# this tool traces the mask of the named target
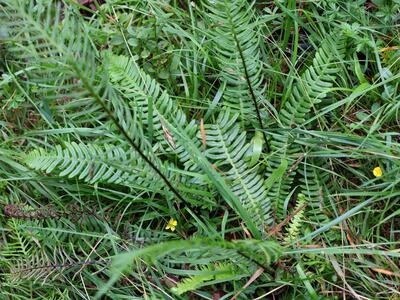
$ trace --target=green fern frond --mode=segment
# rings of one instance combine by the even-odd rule
[[[292,187],[293,180],[296,174],[296,159],[301,159],[302,153],[300,146],[294,143],[296,136],[291,129],[302,125],[315,106],[328,96],[335,82],[335,75],[341,70],[338,64],[343,59],[345,52],[345,38],[340,38],[336,39],[329,37],[325,39],[316,53],[311,65],[306,70],[295,84],[289,98],[284,104],[279,113],[279,118],[282,128],[272,136],[271,145],[272,153],[268,161],[269,165],[266,175],[271,174],[271,170],[275,169],[281,162],[281,157],[287,158],[290,166],[294,167],[288,175],[281,178],[271,189],[270,194],[271,199],[274,199],[278,219],[284,218],[283,204]]]
[[[248,166],[248,162],[246,158],[246,154],[249,149],[249,144],[246,140],[246,132],[241,130],[237,122],[238,114],[231,114],[229,108],[221,112],[216,121],[215,124],[205,125],[206,136],[207,144],[206,157],[212,161],[216,167],[221,169],[232,190],[239,199],[243,205],[254,217],[255,222],[263,232],[265,225],[271,226],[273,220],[271,212],[271,204],[267,198],[266,192],[264,184],[264,179],[253,169]]]
[[[215,251],[219,256],[224,254],[228,250],[236,253],[245,259],[247,263],[247,268],[251,265],[267,267],[281,256],[282,250],[280,246],[276,243],[271,241],[255,240],[237,240],[233,241],[219,240],[213,240],[206,238],[197,238],[193,240],[187,240],[171,241],[152,245],[140,250],[136,249],[116,256],[113,261],[113,267],[116,272],[122,272],[129,269],[136,258],[143,258],[150,263],[159,260],[162,256],[169,255],[179,255],[181,263],[185,261],[183,258],[186,254],[184,253],[197,251],[201,252],[203,255]],[[224,259],[237,258],[234,256],[224,257]]]
[[[235,112],[239,112],[242,118],[248,121],[246,118],[256,116],[256,109],[262,102],[262,98],[264,79],[262,68],[260,49],[260,39],[257,29],[257,24],[255,14],[252,5],[249,5],[248,1],[238,0],[229,1],[223,0],[209,1],[207,8],[211,11],[206,15],[210,20],[210,27],[212,28],[209,32],[215,53],[215,57],[219,65],[221,80],[227,84],[223,96],[225,106],[229,107]]]
[[[336,75],[342,70],[337,64],[344,59],[346,48],[346,38],[335,36],[326,38],[322,43],[320,47],[317,51],[311,65],[304,72],[294,86],[291,94],[280,111],[279,116],[280,121],[285,128],[292,128],[296,126],[301,126],[304,122],[307,116],[316,105],[326,98],[328,94],[331,90],[336,80]]]
[[[298,194],[297,196],[297,200],[298,200],[295,208],[294,211],[298,211],[293,217],[290,222],[288,227],[286,237],[285,235],[284,241],[289,244],[298,238],[300,234],[302,228],[305,224],[304,223],[303,215],[304,217],[304,209],[301,209],[302,207],[306,202],[306,196],[303,194]]]
[[[205,265],[201,267],[197,274],[185,279],[178,283],[176,287],[172,288],[172,290],[175,294],[180,295],[185,293],[189,291],[193,291],[205,286],[228,281],[238,280],[245,276],[240,274],[237,267],[231,263],[224,263],[220,262],[213,265]]]
[[[124,148],[106,144],[102,147],[94,144],[74,143],[66,143],[64,148],[56,144],[55,151],[49,152],[41,148],[32,151],[25,157],[24,161],[30,168],[48,173],[56,171],[58,175],[62,177],[75,178],[91,184],[99,182],[138,186],[149,186],[150,182],[154,188],[154,174],[142,160],[133,155],[131,151],[124,150]]]
[[[307,206],[304,213],[305,217],[316,226],[326,223],[330,218],[325,214],[329,209],[330,205],[326,195],[329,193],[329,174],[326,170],[327,164],[322,158],[318,158],[318,160],[314,159],[305,162],[303,166],[299,168],[300,180],[300,186],[302,194],[305,195],[307,202]]]
[[[115,89],[118,90],[125,99],[132,102],[132,111],[140,116],[138,120],[143,125],[143,130],[151,131],[155,141],[153,148],[160,150],[162,154],[175,154],[180,161],[184,164],[186,169],[193,171],[202,169],[207,175],[221,193],[227,196],[225,200],[246,219],[249,227],[255,236],[259,235],[251,221],[235,195],[212,168],[207,160],[203,155],[198,155],[201,148],[201,139],[195,137],[199,127],[195,125],[195,120],[188,122],[186,116],[176,103],[171,98],[165,90],[163,90],[159,83],[137,67],[136,63],[127,57],[110,56],[108,68],[111,81]],[[168,140],[173,139],[173,143]]]
[[[161,148],[161,150],[170,153],[176,153],[187,168],[195,169],[190,156],[174,137],[171,135],[172,143],[166,136],[166,127],[163,121],[167,121],[177,127],[184,128],[189,136],[194,137],[197,129],[195,120],[188,122],[186,115],[172,99],[169,95],[160,85],[160,84],[140,69],[137,66],[129,57],[110,55],[107,56],[108,64],[108,70],[111,82],[116,90],[120,92],[127,104],[123,110],[128,114],[138,114],[138,121],[142,123],[146,131],[152,133],[158,144],[155,148]],[[200,148],[200,141],[194,140]]]
[[[84,97],[89,94],[87,90],[83,88],[83,82],[77,79],[84,74],[87,81],[93,83],[96,79],[96,66],[93,46],[89,40],[87,32],[81,21],[78,14],[71,14],[72,6],[62,8],[60,3],[55,1],[46,1],[40,11],[35,8],[36,3],[19,0],[12,1],[2,1],[2,9],[0,13],[0,24],[7,34],[7,52],[14,59],[20,62],[21,68],[25,68],[31,85],[35,86],[35,92],[48,100],[60,99],[65,97],[72,98]]]
[[[75,274],[82,272],[87,266],[94,264],[102,264],[103,262],[86,261],[82,257],[80,262],[69,255],[67,251],[70,247],[64,245],[61,247],[56,247],[48,254],[44,249],[39,249],[33,252],[29,257],[23,258],[19,258],[11,262],[9,271],[6,275],[10,282],[14,282],[30,280],[34,283],[44,284],[48,281],[53,283],[60,277],[69,277],[69,275],[73,270]]]
[[[10,261],[21,257],[26,258],[30,256],[33,249],[26,235],[19,227],[19,225],[23,221],[12,219],[7,223],[11,233],[9,236],[9,241],[4,248],[2,247],[1,255],[6,258],[6,262],[10,262]]]

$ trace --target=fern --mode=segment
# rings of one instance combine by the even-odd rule
[[[226,84],[223,97],[225,106],[230,107],[232,111],[240,113],[242,119],[246,121],[252,120],[255,115],[258,119],[258,127],[263,128],[261,117],[258,107],[264,102],[262,96],[264,89],[264,79],[262,68],[260,49],[260,39],[257,29],[257,22],[254,11],[247,1],[239,0],[230,1],[222,0],[210,1],[207,6],[210,12],[207,16],[210,20],[210,27],[212,28],[209,33],[220,71],[220,80]]]
[[[318,298],[318,294],[341,295],[358,298],[398,298],[399,284],[395,282],[398,262],[396,249],[398,216],[398,107],[398,37],[395,33],[397,1],[382,1],[386,5],[361,5],[339,1],[342,5],[319,4],[327,1],[256,1],[234,0],[170,1],[118,1],[0,0],[0,209],[1,239],[0,246],[0,299],[61,299],[214,298],[214,291],[228,291],[222,298],[264,298],[274,290],[284,299]],[[166,229],[170,217],[177,221],[176,231]],[[378,177],[372,171],[379,166],[384,174]],[[333,91],[352,94],[338,102],[341,95]],[[175,289],[169,284],[179,278]]]
[[[99,182],[129,185],[140,187],[148,187],[150,184],[154,189],[154,177],[155,175],[142,160],[133,155],[131,151],[127,151],[123,148],[107,144],[101,147],[97,145],[71,142],[73,143],[65,143],[64,149],[59,145],[55,145],[55,151],[49,153],[40,148],[29,153],[24,160],[27,165],[33,169],[51,173],[56,169],[60,177],[76,178],[92,184]]]
[[[164,121],[166,120],[175,126],[186,129],[186,133],[193,138],[197,129],[195,124],[195,120],[188,122],[186,116],[169,95],[155,80],[138,68],[132,60],[123,56],[111,56],[107,56],[110,79],[116,90],[118,90],[123,97],[128,103],[123,106],[122,110],[128,114],[132,114],[136,113],[140,116],[138,121],[142,123],[145,130],[153,133],[155,140],[159,142],[157,148],[170,153],[176,153],[187,168],[196,169],[189,155],[179,143],[179,140],[174,140],[175,146],[167,140],[165,132],[167,129]],[[121,118],[125,120],[129,120],[129,118]],[[197,141],[198,147],[201,143]]]
[[[305,217],[311,221],[315,225],[325,224],[330,219],[326,214],[330,205],[327,200],[327,195],[329,192],[329,173],[324,169],[328,166],[321,157],[318,160],[314,159],[305,162],[302,168],[299,169],[300,176],[300,185],[302,194],[307,198],[307,206],[304,213]]]
[[[12,37],[8,41],[13,47],[11,53],[26,64],[32,70],[40,70],[31,74],[32,80],[37,86],[37,93],[44,95],[47,100],[55,99],[52,95],[56,97],[89,97],[95,100],[113,121],[116,126],[121,126],[109,110],[107,103],[102,100],[102,92],[109,96],[109,86],[106,80],[97,74],[98,69],[95,60],[95,51],[87,33],[79,18],[69,18],[70,9],[75,9],[71,6],[62,10],[53,1],[49,1],[47,7],[37,14],[31,15],[30,11],[34,10],[34,3],[30,4],[17,0],[5,4],[5,8],[2,13],[8,33]],[[149,159],[126,131],[121,132],[140,157],[139,161],[143,160],[164,182],[179,199],[183,200],[183,198],[154,163]],[[70,164],[66,161],[64,165],[59,166],[63,168],[69,166],[60,174],[71,175],[79,175],[72,171],[73,166],[84,166],[82,178],[89,181],[88,173],[90,168],[86,162],[74,161]],[[115,181],[117,172],[111,168],[107,168],[104,164],[99,164],[99,178]],[[51,114],[45,104],[45,110],[41,112],[50,124],[52,120]],[[47,167],[51,167],[52,162],[58,164],[55,160],[49,160]],[[73,158],[76,149],[70,149]],[[64,26],[58,26],[61,19]],[[83,156],[77,148],[77,155]],[[85,64],[78,63],[85,60]],[[27,47],[19,47],[24,44]],[[62,89],[58,88],[61,84]]]
[[[93,184],[99,183],[104,184],[116,184],[129,187],[139,191],[152,192],[165,192],[169,195],[159,177],[144,161],[136,156],[132,151],[126,150],[126,146],[116,146],[109,144],[98,145],[91,143],[71,143],[65,142],[63,146],[57,144],[52,152],[41,148],[32,151],[24,157],[24,163],[32,169],[61,177],[74,178],[86,183]],[[188,172],[183,174],[179,168],[170,163],[163,163],[149,151],[147,153],[173,184],[174,183],[181,193],[191,197],[191,203],[195,205],[202,203],[201,198],[208,195],[207,191],[199,190],[196,182],[202,182],[196,178],[197,174]]]
[[[139,121],[146,126],[143,130],[150,130],[154,133],[154,137],[157,142],[154,148],[166,149],[167,153],[175,153],[188,170],[200,170],[200,168],[210,168],[210,164],[203,159],[201,167],[197,161],[198,156],[187,148],[191,147],[196,153],[201,149],[200,138],[196,138],[197,127],[193,120],[188,124],[184,113],[161,87],[157,82],[138,68],[133,61],[125,57],[110,56],[109,61],[109,73],[115,89],[120,91],[125,99],[129,99],[133,102],[132,109],[125,107],[142,116]],[[230,181],[235,182],[231,186],[233,194],[229,191],[230,196],[239,197],[239,201],[235,200],[249,210],[257,213],[257,221],[260,229],[265,224],[270,222],[269,207],[269,201],[263,201],[263,181],[258,174],[248,176],[249,172],[245,171],[246,166],[239,160],[238,151],[243,155],[248,147],[242,142],[231,149],[221,148],[227,156],[231,150],[234,157],[232,172],[227,174]],[[169,133],[176,143],[176,148],[166,141],[165,131],[170,129],[174,130]],[[216,128],[221,143],[225,143],[221,130],[221,125]],[[245,134],[241,134],[241,140],[245,140]],[[219,152],[218,145],[212,148]],[[223,118],[225,123],[227,118],[229,118],[229,114]],[[153,112],[152,118],[149,115],[149,111]],[[242,176],[246,175],[246,180]],[[239,130],[236,126],[235,131]],[[151,109],[148,108],[151,103]]]
[[[219,260],[221,255],[225,255],[224,260],[230,259],[233,264],[238,265],[238,261],[236,261],[236,255],[232,255],[231,251],[242,257],[241,266],[246,270],[246,275],[248,275],[248,270],[250,266],[262,267],[266,268],[281,256],[282,250],[280,246],[274,242],[257,240],[239,240],[233,241],[217,240],[213,240],[205,238],[199,238],[192,240],[170,241],[154,245],[138,250],[137,249],[118,255],[114,257],[112,267],[115,275],[103,288],[98,294],[98,297],[102,295],[108,287],[112,284],[121,276],[122,272],[129,270],[136,259],[140,258],[145,260],[150,263],[158,261],[163,257],[167,255],[169,256],[178,257],[181,263],[185,262],[183,253],[191,253],[198,250],[203,256],[202,262],[209,255],[213,255],[214,252],[217,253],[215,261]],[[196,284],[200,281],[205,281],[210,277],[201,277],[188,282],[188,287],[192,284]],[[188,264],[194,261],[188,258]],[[222,266],[227,265],[224,262]]]
[[[297,200],[298,200],[295,208],[294,211],[299,211],[292,217],[291,221],[287,230],[287,233],[284,239],[285,242],[289,244],[298,238],[301,232],[301,230],[304,226],[304,222],[303,218],[304,214],[304,210],[300,208],[306,203],[306,196],[303,194],[298,194],[297,196]]]
[[[340,70],[337,63],[342,60],[345,52],[345,38],[340,38],[336,39],[329,37],[325,39],[316,53],[311,66],[309,66],[298,81],[294,84],[292,92],[279,113],[279,118],[282,128],[277,133],[272,136],[271,145],[272,153],[268,162],[270,166],[266,174],[268,177],[272,169],[276,168],[281,162],[281,157],[287,158],[290,166],[294,167],[288,175],[281,178],[271,189],[270,194],[270,198],[274,200],[278,218],[280,219],[284,217],[283,208],[283,204],[292,186],[293,180],[296,174],[296,159],[303,155],[300,146],[295,143],[296,136],[290,129],[301,126],[314,107],[324,99],[331,90],[335,81],[335,76]]]
[[[41,221],[19,220],[12,218],[8,220],[6,228],[7,232],[7,242],[1,249],[1,254],[3,258],[0,262],[1,276],[7,284],[2,287],[2,292],[12,291],[12,286],[24,286],[27,282],[31,287],[39,289],[40,286],[45,286],[50,283],[52,288],[61,287],[65,281],[71,281],[76,276],[82,272],[93,273],[87,270],[88,268],[102,270],[109,260],[103,258],[111,248],[109,240],[99,241],[97,237],[101,237],[107,232],[98,230],[98,234],[86,224],[82,224],[69,222],[63,222],[63,220],[57,220],[58,224],[54,224],[55,220]],[[99,246],[95,254],[91,253],[91,245],[96,244]],[[41,226],[39,225],[47,222],[47,225]],[[91,232],[89,235],[83,234],[85,232]],[[81,225],[81,230],[75,230]]]
[[[2,256],[6,257],[6,262],[9,262],[18,258],[28,258],[31,254],[33,249],[30,244],[28,238],[24,234],[24,233],[19,230],[18,225],[22,222],[18,220],[13,219],[8,222],[9,229],[11,229],[11,233],[9,237],[9,241],[3,249],[2,247]]]
[[[43,249],[34,250],[30,256],[25,258],[20,257],[10,262],[9,274],[6,274],[9,281],[15,283],[19,281],[23,281],[30,280],[34,283],[39,283],[42,285],[48,281],[54,283],[60,276],[63,280],[69,277],[74,270],[74,277],[81,272],[87,267],[91,265],[101,265],[106,263],[99,261],[83,260],[79,261],[69,255],[67,250],[71,247],[64,245],[61,247],[52,249],[52,252],[48,253]]]
[[[76,14],[72,18],[70,16],[74,9],[71,5],[61,10],[61,6],[54,1],[47,1],[41,10],[36,10],[34,2],[28,2],[20,0],[2,1],[3,8],[0,15],[1,23],[7,34],[8,51],[11,56],[21,64],[21,68],[26,68],[31,85],[35,86],[34,92],[47,100],[54,101],[55,99],[83,97],[89,95],[82,80],[77,80],[77,72],[81,77],[84,73],[86,81],[92,84],[97,80],[95,59],[93,46],[89,41],[87,32]],[[52,122],[51,113],[45,104],[40,106],[41,111],[48,121]],[[86,64],[80,64],[82,60]],[[33,15],[32,11],[37,11]]]
[[[199,273],[188,278],[183,279],[182,281],[178,283],[176,287],[172,288],[172,290],[175,294],[180,295],[190,291],[198,290],[199,288],[217,283],[222,282],[237,280],[241,278],[246,275],[238,275],[238,268],[233,265],[229,263],[218,263],[213,265],[207,265],[200,267]]]
[[[149,135],[153,149],[160,149],[161,154],[176,154],[187,169],[196,170],[200,169],[196,164],[200,147],[200,141],[194,138],[197,127],[193,120],[187,123],[185,115],[156,81],[146,74],[131,60],[125,57],[116,57],[111,55],[104,67],[108,72],[109,78],[103,77],[94,59],[96,51],[92,46],[84,29],[80,30],[81,22],[68,19],[68,10],[65,11],[64,22],[69,31],[58,33],[58,26],[60,9],[56,8],[56,15],[53,17],[54,4],[50,2],[48,8],[44,12],[33,17],[27,11],[32,8],[21,1],[16,0],[16,5],[9,7],[10,14],[5,16],[6,20],[13,21],[9,17],[21,20],[27,19],[21,30],[27,34],[37,34],[33,41],[44,40],[43,44],[53,52],[41,52],[41,43],[33,44],[32,49],[34,55],[43,58],[51,54],[53,65],[63,65],[58,69],[51,65],[51,71],[57,70],[64,75],[48,73],[48,81],[56,80],[63,85],[66,90],[79,91],[75,96],[92,98],[100,105],[119,132],[135,151],[139,158],[134,159],[134,167],[143,159],[165,183],[178,199],[186,201],[170,181],[159,165],[153,163],[139,146],[140,140],[144,137],[133,132],[128,120],[120,123],[117,117],[142,116],[136,119],[145,126],[142,131],[154,132],[155,145]],[[220,192],[224,195],[224,199],[245,219],[254,236],[258,237],[259,233],[236,197],[219,177],[202,155],[201,158],[201,167]],[[88,159],[74,149],[70,150],[72,157],[82,157],[83,161],[62,161],[54,157],[46,162],[46,168],[35,164],[35,168],[42,170],[49,168],[55,163],[61,170],[60,174],[67,176],[77,176],[84,180],[92,182],[88,172]],[[117,172],[114,168],[108,168],[106,164],[96,162],[98,169],[96,179],[115,181]],[[132,110],[119,99],[131,100],[134,104]],[[120,91],[120,98],[113,98],[114,90]],[[83,174],[73,171],[73,167],[79,167]],[[79,63],[79,58],[84,58],[88,65]],[[113,105],[116,111],[116,115],[109,109]],[[26,57],[28,62],[31,57],[29,52]],[[15,40],[12,44],[18,44],[21,40]],[[108,102],[104,101],[108,96],[112,97]],[[174,142],[166,141],[173,138]],[[137,175],[138,181],[143,180]],[[47,89],[41,89],[44,94]],[[141,128],[140,124],[135,128]],[[186,147],[190,147],[190,153]],[[39,157],[37,152],[35,159]]]
[[[232,190],[238,197],[245,208],[253,215],[255,222],[262,232],[266,225],[270,226],[273,220],[270,210],[271,204],[267,198],[264,180],[256,171],[248,166],[246,154],[249,149],[249,145],[246,141],[246,131],[241,131],[237,122],[238,114],[231,114],[229,110],[223,110],[214,124],[209,125],[205,125],[206,136],[207,144],[206,157],[213,161],[216,167],[222,170]]]
[[[10,278],[11,282],[21,281],[26,280],[32,280],[33,282],[42,281],[42,285],[54,273],[58,271],[62,272],[68,267],[71,262],[67,262],[62,264],[57,264],[51,261],[45,252],[41,251],[35,251],[31,256],[25,259],[19,259],[15,261],[10,269]]]

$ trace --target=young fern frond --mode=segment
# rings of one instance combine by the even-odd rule
[[[304,225],[304,218],[303,220],[304,213],[304,209],[301,209],[304,205],[306,202],[306,198],[304,194],[298,194],[297,196],[297,200],[298,200],[295,208],[294,211],[299,211],[293,217],[290,222],[288,226],[287,233],[284,239],[285,242],[289,244],[298,238],[300,234],[301,230]]]
[[[207,144],[206,157],[213,162],[216,167],[221,169],[232,190],[238,197],[242,204],[253,216],[255,222],[262,232],[266,225],[270,226],[273,220],[271,212],[271,205],[266,193],[263,177],[257,173],[255,169],[250,168],[246,159],[246,153],[249,149],[249,145],[246,140],[246,132],[241,130],[237,122],[238,114],[231,114],[229,109],[225,109],[220,114],[215,124],[205,125]]]
[[[287,158],[289,162],[289,166],[293,167],[290,173],[283,177],[271,188],[270,198],[274,200],[278,219],[284,218],[283,208],[283,204],[290,191],[291,186],[296,173],[296,159],[301,159],[302,152],[300,146],[295,143],[296,136],[291,129],[302,125],[314,107],[326,97],[334,85],[336,77],[335,76],[340,70],[338,63],[343,59],[345,52],[345,38],[337,38],[329,37],[325,39],[316,53],[312,63],[295,83],[292,92],[279,113],[279,120],[283,127],[276,133],[272,136],[271,145],[272,153],[268,161],[269,167],[266,174],[268,177],[272,170],[278,166],[281,162],[281,157]]]

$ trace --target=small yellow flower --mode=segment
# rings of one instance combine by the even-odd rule
[[[375,167],[373,170],[373,175],[376,177],[381,177],[383,173],[382,169],[379,167]]]
[[[167,230],[175,231],[177,224],[177,220],[176,220],[172,218],[171,217],[166,227]]]

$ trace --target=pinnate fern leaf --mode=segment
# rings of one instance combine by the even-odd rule
[[[255,116],[255,105],[260,105],[262,97],[264,80],[260,49],[260,39],[257,29],[256,17],[254,11],[248,1],[238,0],[229,1],[223,0],[211,1],[207,6],[210,12],[207,16],[211,23],[209,32],[218,65],[221,71],[221,80],[227,84],[224,93],[224,105],[239,113],[244,117]],[[255,97],[256,103],[254,101],[253,96]]]
[[[246,132],[240,129],[239,125],[237,124],[238,114],[231,114],[229,110],[223,110],[220,114],[215,124],[205,125],[207,145],[206,156],[214,163],[216,167],[221,169],[225,176],[232,190],[240,200],[242,204],[254,217],[255,222],[263,232],[265,225],[272,225],[271,204],[267,198],[263,177],[257,173],[255,168],[250,168],[246,154],[249,149],[249,144],[246,140]]]
[[[302,151],[299,145],[295,143],[296,135],[291,129],[302,126],[314,107],[325,99],[334,85],[336,77],[335,76],[340,70],[339,62],[343,60],[346,42],[344,38],[327,37],[323,42],[316,53],[311,65],[307,68],[299,79],[295,83],[291,94],[279,112],[279,119],[282,126],[277,133],[272,136],[271,145],[272,153],[268,161],[269,165],[266,175],[269,176],[271,173],[281,162],[282,157],[287,158],[290,167],[292,167],[291,172],[277,181],[271,189],[270,196],[274,201],[277,212],[278,220],[284,218],[283,204],[290,191],[296,172],[296,159],[301,159]]]
[[[190,291],[198,290],[202,287],[220,282],[224,282],[228,281],[237,280],[245,276],[240,274],[237,267],[236,267],[231,263],[218,263],[213,265],[206,265],[199,268],[201,269],[197,271],[200,273],[184,279],[180,282],[172,290],[175,294],[180,295]]]
[[[129,57],[110,55],[108,58],[108,70],[111,82],[116,90],[118,90],[128,102],[126,109],[138,114],[140,122],[144,125],[145,130],[153,132],[155,138],[162,149],[170,153],[176,153],[187,168],[194,168],[189,155],[179,141],[169,142],[166,136],[166,128],[164,120],[169,122],[176,127],[185,128],[187,136],[194,137],[197,127],[194,120],[188,122],[186,115],[172,99],[169,95],[160,85],[157,81],[152,78],[137,66]],[[199,145],[199,141],[193,140]]]
[[[33,169],[49,173],[56,171],[60,177],[76,178],[92,184],[97,182],[123,184],[147,185],[153,181],[155,174],[138,158],[132,155],[132,151],[127,151],[120,147],[106,144],[102,147],[97,145],[71,142],[73,143],[66,143],[64,148],[57,144],[54,151],[48,152],[41,148],[32,151],[25,157],[24,162]]]

